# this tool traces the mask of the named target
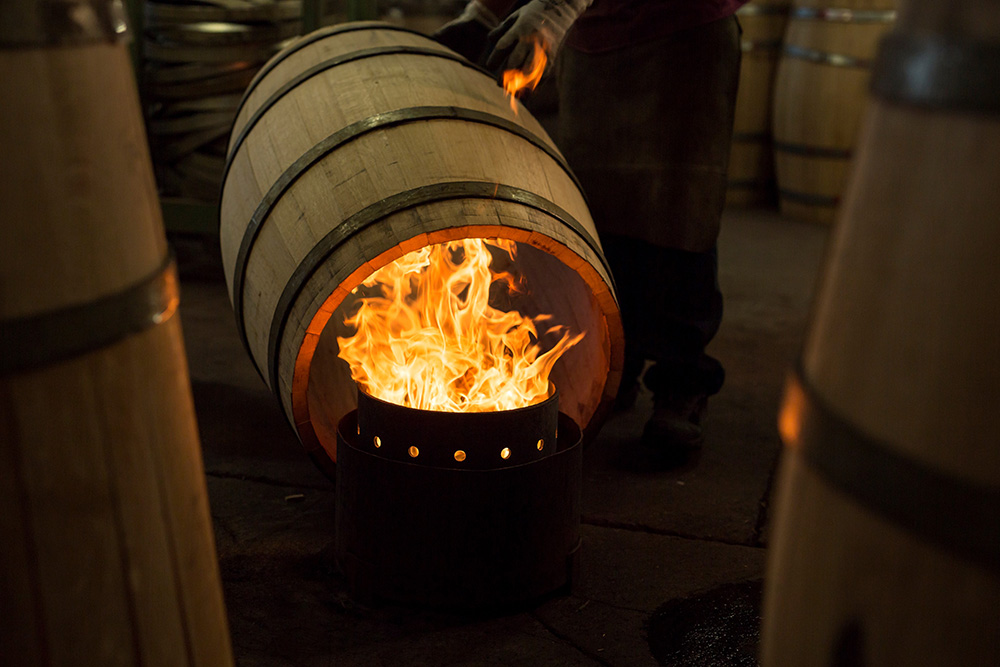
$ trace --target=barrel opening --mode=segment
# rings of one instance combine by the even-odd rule
[[[617,390],[621,365],[621,347],[612,344],[621,327],[615,303],[605,279],[588,261],[560,242],[531,230],[495,225],[453,226],[424,234],[385,251],[363,263],[360,268],[352,272],[325,298],[306,327],[306,336],[297,352],[292,387],[292,411],[300,439],[310,449],[322,449],[331,459],[336,460],[337,425],[344,416],[356,407],[356,393],[347,363],[338,357],[337,337],[350,335],[351,331],[343,322],[356,306],[357,298],[351,291],[377,270],[408,252],[428,245],[467,238],[502,238],[517,241],[516,269],[523,277],[528,291],[511,304],[525,315],[552,314],[551,322],[565,325],[575,332],[587,332],[582,340],[563,355],[554,368],[551,380],[561,391],[560,409],[582,425],[587,424]]]

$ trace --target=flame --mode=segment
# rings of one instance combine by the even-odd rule
[[[451,412],[476,412],[514,409],[542,401],[549,396],[549,375],[558,357],[584,337],[582,333],[572,337],[565,327],[555,325],[544,333],[562,335],[553,347],[542,353],[536,323],[550,318],[542,314],[531,320],[515,310],[504,312],[489,305],[491,285],[499,281],[515,292],[521,289],[509,272],[495,273],[491,267],[493,256],[487,245],[495,247],[515,258],[516,242],[499,239],[466,239],[424,247],[410,253],[374,273],[353,293],[374,292],[375,296],[362,296],[360,308],[344,322],[357,330],[352,337],[338,337],[339,356],[350,364],[352,377],[370,395],[392,403],[427,410]]]
[[[532,38],[533,52],[527,72],[517,69],[505,70],[502,76],[503,87],[510,100],[511,107],[517,114],[516,96],[525,89],[535,90],[545,71],[547,60],[546,48],[544,42],[536,36]]]

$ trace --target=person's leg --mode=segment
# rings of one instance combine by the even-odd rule
[[[626,369],[637,373],[646,358],[655,361],[644,382],[655,393],[655,413],[646,430],[646,439],[666,445],[696,446],[701,439],[700,414],[707,396],[718,392],[724,377],[722,366],[703,351],[722,321],[722,296],[718,289],[715,245],[722,210],[740,56],[738,26],[732,18],[683,32],[672,37],[606,54],[584,54],[567,50],[560,67],[561,147],[583,184],[616,282],[626,335]],[[622,392],[635,385],[625,376]]]

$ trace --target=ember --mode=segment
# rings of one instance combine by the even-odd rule
[[[353,336],[338,338],[339,356],[349,363],[353,379],[370,395],[396,405],[441,412],[479,412],[517,409],[542,401],[550,395],[549,374],[559,357],[583,338],[583,333],[573,336],[563,326],[553,326],[542,334],[562,335],[552,347],[543,352],[536,323],[548,318],[544,314],[531,319],[514,310],[506,312],[490,305],[490,286],[500,280],[510,289],[518,290],[510,273],[493,271],[491,246],[515,258],[516,242],[502,239],[465,239],[420,248],[378,270],[353,292],[362,296],[360,308],[344,322],[357,330]]]

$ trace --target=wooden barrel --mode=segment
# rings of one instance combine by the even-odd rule
[[[790,217],[824,223],[832,222],[844,188],[861,119],[868,97],[871,63],[881,37],[890,29],[895,18],[896,0],[795,0],[789,17],[782,56],[776,79],[773,108],[774,154],[781,212]]]
[[[898,30],[886,39],[873,75],[873,100],[859,143],[859,154],[834,231],[831,250],[798,371],[787,392],[780,421],[785,443],[767,580],[763,638],[764,665],[1000,665],[1000,348],[997,344],[1000,228],[1000,161],[1000,4],[981,2],[938,3],[914,0],[902,7]]]
[[[553,321],[587,335],[558,362],[552,376],[561,394],[561,408],[581,425],[596,428],[611,402],[620,378],[622,343],[620,318],[609,271],[581,190],[564,160],[540,125],[521,106],[516,114],[493,78],[426,36],[386,24],[359,22],[325,28],[307,35],[269,61],[249,88],[233,129],[221,203],[221,247],[238,327],[260,372],[279,400],[305,447],[326,471],[335,455],[337,423],[355,404],[355,390],[346,364],[337,357],[336,335],[348,335],[341,322],[355,303],[350,291],[380,267],[409,252],[431,244],[460,238],[499,237],[518,241],[518,264],[529,288],[520,312],[553,314]]]
[[[11,665],[228,665],[232,660],[177,307],[177,283],[167,250],[128,47],[117,39],[111,3],[54,3],[10,3],[0,7],[0,203],[0,483],[0,662]]]
[[[780,57],[789,8],[789,0],[756,0],[743,6],[737,13],[743,31],[741,39],[742,55],[739,86],[735,109],[733,135],[727,177],[726,203],[730,206],[757,206],[775,204],[776,198],[771,128],[771,106],[773,95],[773,83]]]

